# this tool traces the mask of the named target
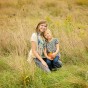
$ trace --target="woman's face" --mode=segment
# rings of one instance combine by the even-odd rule
[[[47,25],[45,24],[40,24],[38,28],[41,33],[42,33],[47,29]]]

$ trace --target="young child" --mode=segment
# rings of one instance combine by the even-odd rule
[[[50,70],[52,71],[53,69],[56,70],[58,69],[56,68],[60,68],[62,66],[62,62],[59,60],[60,56],[59,49],[59,43],[57,38],[53,38],[53,37],[51,32],[48,28],[44,33],[43,35],[45,39],[44,51],[44,55],[45,55],[47,59],[46,58],[46,63],[47,63]]]

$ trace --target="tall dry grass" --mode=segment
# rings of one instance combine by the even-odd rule
[[[31,34],[30,30],[30,26],[29,27],[26,23],[26,21],[16,18],[12,19],[8,19],[6,21],[8,22],[4,22],[4,29],[2,25],[1,24],[0,37],[0,46],[3,54],[4,53],[6,53],[4,52],[8,53],[22,54],[22,53],[26,54],[26,51],[30,48],[27,48],[31,46],[29,46],[30,44],[29,45],[30,39],[30,34],[31,36],[30,32]],[[28,24],[30,25],[29,22],[28,20]]]
[[[42,0],[44,1],[37,1],[38,4],[35,3],[37,2],[25,0],[27,1],[21,0],[22,1],[15,0],[17,1],[11,1],[9,0],[8,2],[6,1],[0,1],[0,4],[2,7],[0,11],[4,15],[0,15],[0,21],[1,19],[0,28],[1,26],[0,33],[0,53],[1,55],[6,54],[27,55],[28,51],[30,48],[30,37],[36,26],[39,20],[43,18],[46,20],[47,20],[49,27],[52,31],[54,35],[60,39],[60,46],[63,59],[64,57],[69,58],[74,58],[70,60],[74,61],[72,60],[74,59],[75,61],[77,57],[77,60],[83,58],[84,62],[87,56],[86,54],[88,51],[88,42],[87,38],[88,32],[87,19],[86,21],[87,17],[88,19],[86,9],[87,11],[87,6],[82,8],[83,7],[79,7],[76,3],[80,2],[85,4],[86,1],[82,2],[81,0],[77,0],[70,2],[68,1],[70,0],[64,1],[58,1],[54,2],[53,0],[51,1],[47,0],[49,1]],[[16,5],[15,11],[12,9],[15,8],[10,5],[12,5]],[[8,10],[5,10],[7,9],[3,7],[7,7]],[[64,60],[66,62],[68,62],[69,59],[66,61]],[[80,12],[83,11],[83,13]],[[19,6],[20,4],[20,8]],[[69,6],[70,4],[70,8]],[[5,12],[6,11],[6,14]],[[57,12],[58,11],[60,12]]]

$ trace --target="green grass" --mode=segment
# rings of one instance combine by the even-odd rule
[[[62,68],[57,71],[53,72],[50,74],[46,74],[40,71],[40,72],[35,73],[35,80],[33,80],[33,85],[32,83],[31,88],[39,88],[40,85],[41,87],[42,88],[54,88],[52,87],[56,88],[60,87],[61,88],[76,88],[74,87],[81,88],[87,88],[88,87],[87,82],[85,79],[85,77],[88,66],[85,70],[84,67],[75,65],[64,65]]]
[[[69,63],[70,64],[63,64],[63,67],[59,69],[57,70],[59,71],[52,71],[52,73],[46,73],[39,69],[40,68],[35,68],[34,76],[33,74],[30,74],[30,72],[32,72],[33,71],[29,71],[29,73],[28,72],[27,65],[29,63],[25,63],[25,61],[20,63],[21,64],[23,64],[24,65],[23,70],[24,71],[17,70],[16,68],[12,69],[11,70],[12,66],[9,65],[9,67],[7,63],[6,65],[4,60],[4,64],[2,59],[0,62],[0,68],[3,68],[1,69],[0,70],[0,87],[3,88],[39,88],[41,85],[41,88],[54,88],[52,87],[56,88],[60,87],[61,88],[87,88],[88,86],[87,82],[88,80],[86,80],[86,72],[88,71],[88,67],[86,63],[85,65],[83,64],[74,65]],[[11,60],[11,56],[9,59],[8,57],[8,60]],[[7,58],[4,58],[5,61]],[[12,62],[15,64],[17,63]],[[30,70],[32,69],[28,69]]]

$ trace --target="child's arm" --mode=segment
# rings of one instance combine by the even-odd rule
[[[48,56],[46,51],[47,51],[45,47],[44,52],[44,56],[45,54],[46,58],[52,60],[52,58]]]
[[[59,51],[59,44],[56,44],[56,52],[53,53],[52,56],[55,57]]]

